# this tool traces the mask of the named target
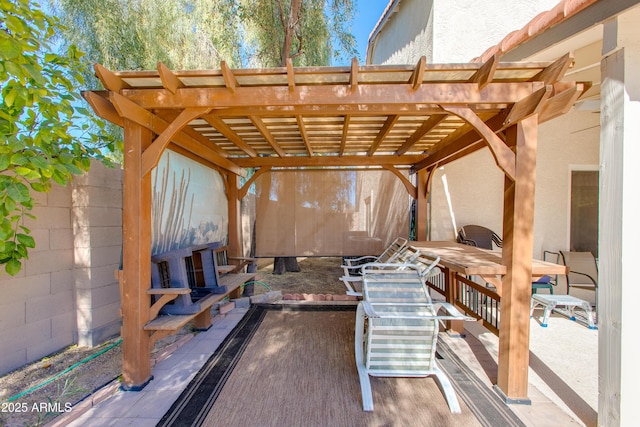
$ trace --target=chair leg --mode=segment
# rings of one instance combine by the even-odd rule
[[[452,414],[457,414],[461,413],[461,409],[454,389],[450,381],[446,375],[437,367],[435,369],[435,378],[439,384],[442,391]]]
[[[358,304],[356,315],[355,338],[355,353],[356,365],[358,372],[361,388],[363,411],[373,411],[373,400],[369,375],[364,362],[364,330],[365,318],[364,311],[362,304]]]

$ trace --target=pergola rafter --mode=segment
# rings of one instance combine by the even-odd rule
[[[123,384],[129,388],[141,388],[150,378],[149,358],[151,334],[143,328],[153,314],[149,297],[151,193],[150,174],[165,148],[173,149],[223,172],[229,204],[229,255],[240,256],[239,221],[239,202],[257,178],[276,169],[333,168],[383,168],[397,176],[417,203],[417,239],[426,241],[426,210],[428,194],[436,168],[487,146],[505,175],[503,235],[504,239],[503,262],[507,272],[502,284],[500,347],[498,386],[508,399],[517,400],[527,395],[528,339],[528,306],[523,295],[530,291],[533,213],[537,124],[565,113],[588,86],[561,80],[572,61],[568,54],[552,63],[501,63],[496,55],[484,63],[458,64],[428,64],[423,56],[415,66],[360,66],[355,58],[347,67],[294,67],[290,59],[282,68],[233,70],[223,61],[219,70],[172,71],[159,62],[157,70],[112,72],[97,64],[94,70],[106,90],[86,92],[85,97],[98,116],[125,128],[125,159],[123,219],[123,271],[121,275],[123,326]],[[246,176],[246,168],[258,168],[252,178],[239,189],[237,176]],[[399,170],[406,167],[418,174],[415,186]]]

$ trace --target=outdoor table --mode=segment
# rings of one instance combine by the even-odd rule
[[[501,294],[502,284],[502,277],[507,273],[507,267],[503,264],[501,250],[488,250],[450,241],[411,241],[411,245],[423,251],[440,257],[440,264],[452,271],[467,276],[477,276],[496,287],[498,294]],[[532,281],[546,275],[567,274],[566,266],[540,260],[532,259]]]

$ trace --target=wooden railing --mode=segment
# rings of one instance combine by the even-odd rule
[[[453,304],[462,310],[468,315],[482,321],[483,325],[494,334],[498,335],[499,327],[499,319],[500,297],[495,291],[481,284],[474,282],[463,276],[446,268],[441,267],[442,273],[432,277],[427,280],[427,285],[432,289],[445,297],[446,301]]]

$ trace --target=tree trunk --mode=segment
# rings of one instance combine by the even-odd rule
[[[278,275],[283,274],[286,272],[299,272],[301,271],[297,261],[297,257],[275,257],[274,260],[274,264],[273,273]]]

